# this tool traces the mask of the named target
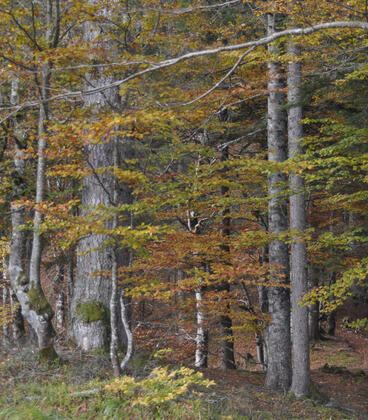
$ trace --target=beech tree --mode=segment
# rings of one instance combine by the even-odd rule
[[[340,114],[317,103],[325,87],[305,86],[301,77],[301,58],[309,73],[319,72],[330,58],[323,49],[335,37],[344,52],[351,41],[349,34],[365,35],[368,24],[340,13],[332,14],[331,5],[313,15],[312,23],[294,19],[298,9],[274,2],[261,5],[256,15],[240,0],[199,5],[189,2],[186,8],[178,9],[176,3],[142,2],[131,4],[104,1],[30,2],[28,10],[23,3],[1,0],[0,11],[5,18],[1,25],[3,95],[11,99],[1,107],[2,136],[8,140],[9,159],[1,166],[2,186],[10,213],[11,230],[9,276],[29,328],[36,331],[40,352],[53,357],[52,309],[44,294],[52,301],[63,286],[45,288],[47,264],[52,249],[65,254],[72,292],[68,302],[68,334],[84,352],[107,345],[111,326],[110,354],[116,377],[125,368],[133,349],[132,323],[147,343],[154,332],[156,311],[164,318],[166,331],[156,340],[156,346],[174,330],[181,332],[196,366],[216,365],[213,354],[220,355],[221,367],[229,369],[248,356],[239,354],[239,343],[249,339],[244,330],[256,335],[262,366],[267,366],[266,383],[270,388],[308,395],[310,382],[307,310],[301,303],[307,290],[307,268],[323,266],[321,255],[329,261],[325,277],[333,275],[336,284],[309,293],[309,303],[328,295],[326,307],[334,310],[357,276],[364,276],[366,262],[352,246],[358,236],[359,218],[351,218],[352,234],[343,227],[343,213],[364,214],[366,156],[355,151],[367,132],[350,118],[349,123],[339,121]],[[305,189],[324,210],[307,221],[317,232],[307,236]],[[360,69],[344,73],[335,85],[361,84],[366,74]],[[137,321],[137,305],[147,301],[153,307],[149,320]],[[119,365],[118,338],[125,330],[126,356]],[[332,167],[335,172],[325,196],[316,184],[330,178]],[[320,51],[320,61],[310,59],[309,42]],[[32,231],[31,256],[25,253],[26,235]],[[349,187],[349,176],[358,172],[359,186]],[[6,36],[10,24],[17,28],[9,46]],[[260,338],[265,330],[267,360],[260,355],[264,348]],[[313,103],[305,109],[305,132],[302,125],[302,102]],[[172,280],[172,272],[181,272],[180,285]],[[312,100],[301,93],[307,88],[316,93]],[[267,35],[262,22],[257,15],[267,16]],[[334,260],[348,248],[339,266]],[[283,28],[287,14],[291,17],[288,29]],[[76,250],[76,269],[73,273],[73,255]],[[174,317],[180,328],[171,327]],[[12,166],[12,184],[7,179]],[[180,309],[179,321],[172,315]],[[323,122],[318,113],[329,115]],[[309,1],[299,7],[312,8]],[[256,305],[257,287],[261,297]]]

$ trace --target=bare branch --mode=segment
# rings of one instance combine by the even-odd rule
[[[152,7],[129,10],[124,11],[125,14],[131,14],[149,12],[155,12],[163,14],[174,15],[181,15],[193,12],[194,11],[204,11],[223,8],[231,6],[242,3],[242,0],[230,0],[230,1],[222,3],[211,5],[203,6],[191,7],[180,9],[172,9],[150,8]]]
[[[177,106],[184,106],[192,104],[202,99],[210,94],[222,84],[236,69],[238,67],[245,56],[255,49],[255,45],[246,51],[241,56],[236,62],[231,69],[227,72],[225,76],[218,81],[215,85],[205,92],[196,98],[190,101],[184,103],[174,104]]]
[[[83,96],[93,95],[114,87],[118,87],[127,82],[158,70],[170,67],[182,62],[199,57],[217,54],[222,52],[235,51],[248,48],[266,45],[273,42],[278,39],[288,36],[295,36],[308,35],[321,30],[330,29],[348,28],[368,30],[368,22],[356,21],[341,21],[337,22],[330,22],[319,24],[306,28],[295,28],[273,33],[273,34],[259,39],[238,44],[219,47],[218,48],[195,51],[177,57],[153,64],[149,67],[110,84],[82,91],[75,91],[58,95],[48,98],[47,102]],[[39,106],[40,101],[31,101],[21,104],[22,109],[30,107]],[[0,107],[0,111],[8,109],[12,109],[12,107]]]

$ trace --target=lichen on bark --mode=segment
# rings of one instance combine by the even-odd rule
[[[110,315],[108,310],[101,302],[95,301],[88,301],[90,302],[79,303],[76,308],[76,312],[80,320],[84,322],[89,323],[100,321],[103,321],[107,326],[109,323]]]

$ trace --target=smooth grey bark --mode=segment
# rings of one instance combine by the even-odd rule
[[[38,346],[41,358],[52,359],[58,357],[53,347],[53,330],[51,322],[53,314],[51,307],[46,300],[39,281],[39,273],[35,272],[35,264],[33,264],[33,272],[34,276],[31,281],[25,274],[23,265],[23,261],[25,256],[25,233],[22,227],[25,222],[25,208],[20,205],[16,205],[11,203],[11,216],[12,228],[8,271],[12,289],[16,295],[22,309],[22,314],[27,321],[31,328],[37,335]],[[18,199],[22,198],[25,187],[25,160],[24,153],[20,145],[24,140],[25,133],[20,128],[16,116],[13,120],[14,137],[17,139],[14,145],[14,168],[15,180],[13,190],[14,198]],[[18,80],[12,81],[11,101],[12,105],[18,104]],[[42,201],[42,188],[44,188],[44,181],[41,180],[41,185],[37,184],[37,189],[36,194],[38,199]],[[32,253],[36,264],[39,257],[36,251]],[[38,168],[37,180],[42,169]],[[40,112],[40,121],[44,113]],[[42,131],[40,138],[43,138]]]
[[[288,247],[283,240],[275,238],[269,243],[269,256],[270,270],[269,279],[271,284],[268,290],[268,309],[273,321],[266,328],[267,344],[267,365],[266,386],[272,389],[288,390],[291,382],[291,352],[290,329],[290,294],[287,286],[272,286],[272,283],[288,283],[288,268],[289,264]],[[267,120],[268,138],[268,161],[273,162],[284,162],[287,158],[286,117],[285,104],[285,79],[282,67],[277,57],[280,52],[277,47],[271,44],[268,49],[274,60],[268,63],[269,75],[268,89],[269,93],[268,100],[268,116]],[[269,199],[268,214],[268,224],[270,235],[276,235],[284,233],[288,230],[288,222],[286,197],[286,175],[278,170],[269,175],[268,186]],[[270,36],[278,30],[281,19],[279,15],[268,14],[268,35]]]
[[[318,301],[308,306],[308,311],[309,335],[310,341],[317,341],[320,339],[319,308],[320,303]],[[317,270],[312,266],[308,266],[308,289],[311,290],[319,285],[318,275],[317,274]]]
[[[290,228],[292,232],[292,239],[290,257],[291,308],[292,340],[292,380],[291,391],[298,397],[308,395],[310,390],[310,360],[308,318],[308,307],[299,305],[308,289],[307,266],[307,252],[305,240],[302,236],[306,228],[306,217],[304,183],[303,177],[295,173],[291,173],[289,177],[290,192]],[[300,60],[301,52],[300,46],[289,40],[287,51],[292,60],[288,66],[288,129],[289,157],[292,158],[302,154],[303,127],[302,122],[303,112],[301,103],[302,99],[301,87],[302,81],[302,65]]]
[[[110,309],[110,326],[111,330],[110,349],[110,357],[112,365],[113,371],[115,377],[119,377],[120,373],[120,369],[118,353],[118,332],[117,311],[118,307],[117,303],[118,273],[118,268],[117,264],[116,251],[113,245],[112,256],[112,263],[111,286]]]
[[[80,239],[77,249],[76,270],[76,276],[73,285],[73,293],[71,301],[71,313],[72,335],[77,345],[85,351],[103,347],[109,341],[108,327],[110,323],[106,319],[101,319],[91,322],[79,315],[77,308],[98,306],[103,307],[105,312],[109,312],[111,289],[111,282],[108,276],[100,273],[112,271],[112,255],[111,246],[106,245],[110,236],[92,233]],[[114,139],[106,142],[90,144],[86,147],[86,153],[87,165],[92,174],[84,177],[82,195],[82,216],[87,216],[98,206],[111,206],[113,202],[114,176],[110,173],[97,173],[101,168],[112,167],[114,163],[113,155]],[[87,95],[84,99],[85,106],[90,108],[95,115],[111,108],[117,110],[121,109],[121,100],[118,87],[114,87],[92,95]],[[111,76],[105,76],[102,71],[98,73],[86,74],[86,88],[102,86],[113,83],[115,79]],[[94,22],[86,22],[84,28],[84,41],[96,43],[103,29]],[[118,157],[120,163],[131,156],[131,147],[128,141],[120,140],[118,146]],[[117,197],[117,203],[131,203],[131,193],[128,186],[120,184],[118,188]],[[129,255],[127,251],[119,250],[116,256],[118,266],[129,265]],[[104,42],[103,47],[109,51],[113,48],[112,42]],[[119,336],[124,340],[123,326],[120,319]],[[111,221],[106,223],[106,228],[111,228]]]
[[[121,318],[123,324],[126,337],[126,352],[125,356],[120,365],[120,368],[123,373],[126,367],[130,360],[133,354],[134,348],[133,334],[130,325],[129,312],[127,309],[127,304],[124,298],[124,291],[122,290],[120,297]]]

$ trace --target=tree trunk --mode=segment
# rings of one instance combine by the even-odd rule
[[[118,324],[117,320],[118,314],[117,310],[118,308],[117,302],[118,280],[117,246],[113,241],[111,252],[112,259],[111,282],[110,312],[110,327],[111,331],[110,350],[110,355],[114,376],[119,378],[120,374],[120,369],[118,353]],[[114,167],[118,168],[118,158],[117,139],[114,139],[113,152],[113,161]],[[118,196],[118,183],[116,177],[113,181],[113,203],[116,207]],[[113,216],[113,222],[112,229],[115,230],[118,226],[118,214],[115,212]]]
[[[304,186],[304,180],[302,176],[292,172],[289,179],[291,193],[290,198],[290,228],[292,232],[292,239],[290,259],[291,305],[292,343],[293,366],[291,391],[298,397],[308,395],[310,387],[310,365],[308,319],[308,308],[299,304],[308,288],[307,280],[307,252],[305,239],[300,236],[304,234],[306,227],[306,216]],[[302,154],[302,144],[301,140],[303,136],[301,95],[302,69],[300,60],[301,50],[300,46],[291,41],[288,44],[288,53],[293,61],[288,66],[288,126],[289,158]]]
[[[120,369],[118,353],[118,327],[117,318],[118,314],[117,310],[118,308],[117,301],[118,275],[118,271],[116,253],[115,247],[113,244],[112,255],[112,266],[111,283],[110,312],[110,326],[111,330],[110,353],[110,357],[112,365],[113,371],[115,377],[120,377]],[[114,215],[114,219],[118,219],[116,215]]]
[[[60,290],[57,296],[55,306],[56,329],[59,333],[63,331],[64,326],[64,322],[65,302],[65,298],[64,291]]]
[[[111,248],[105,245],[110,236],[92,233],[79,240],[77,251],[76,276],[73,286],[73,294],[71,303],[72,335],[77,345],[86,351],[102,347],[108,343],[109,315],[109,310],[111,291],[111,280],[101,272],[111,272],[112,267]],[[82,201],[82,216],[86,215],[98,206],[111,206],[113,201],[114,177],[111,173],[96,174],[100,168],[113,167],[113,140],[89,145],[85,149],[89,169],[94,173],[85,177],[83,182]],[[84,102],[86,107],[91,107],[96,114],[108,108],[120,109],[121,101],[118,88],[114,87],[95,94],[85,96]],[[95,73],[86,75],[86,88],[108,85],[114,81],[113,77]],[[102,29],[95,22],[86,22],[84,29],[84,41],[95,42]],[[131,157],[131,148],[128,141],[119,141],[118,153],[120,162]],[[119,185],[117,203],[131,203],[131,195],[129,187],[125,185]],[[117,266],[128,265],[129,261],[128,251],[118,251],[117,256]],[[104,48],[111,49],[111,42],[104,43]],[[111,222],[106,224],[106,228],[111,228]],[[119,335],[125,334],[121,330]]]
[[[52,344],[53,332],[51,321],[53,314],[52,310],[43,293],[39,280],[39,273],[36,269],[39,265],[40,254],[41,250],[38,232],[40,225],[40,216],[35,216],[34,237],[37,237],[36,243],[32,249],[32,259],[30,279],[24,274],[23,264],[25,249],[25,234],[22,228],[25,222],[25,208],[11,203],[11,214],[12,228],[9,263],[9,274],[11,286],[17,297],[22,308],[22,313],[31,327],[36,332],[41,359],[55,359],[57,355]],[[17,139],[14,146],[15,150],[14,161],[15,172],[17,179],[14,185],[14,196],[18,199],[22,198],[25,187],[25,165],[24,154],[19,145],[24,134],[18,127],[16,119],[14,117],[14,135]],[[40,203],[43,199],[44,181],[41,176],[44,172],[43,150],[45,142],[43,128],[45,113],[44,103],[40,105],[39,132],[40,137],[38,166],[37,171],[36,203]],[[18,103],[18,83],[16,79],[12,84],[11,102],[13,106]],[[44,68],[41,95],[46,94],[47,90],[47,69]],[[42,96],[41,100],[46,99]]]
[[[25,343],[25,328],[24,321],[21,310],[21,307],[15,294],[15,293],[11,292],[10,297],[11,310],[12,318],[12,330],[13,340],[16,345],[21,346]]]
[[[121,317],[125,332],[126,336],[126,354],[120,365],[121,372],[125,372],[124,371],[133,354],[134,348],[133,334],[131,330],[127,307],[126,306],[126,301],[124,298],[123,290],[120,297]]]
[[[335,335],[336,323],[336,311],[334,310],[328,314],[327,321],[328,329],[327,331],[328,335],[334,336]]]
[[[202,301],[203,297],[202,294],[202,290],[199,286],[195,293],[196,303],[197,331],[196,336],[195,367],[206,368],[208,364],[208,332],[205,325],[205,317],[203,311],[203,306]]]
[[[236,367],[234,353],[234,341],[232,323],[231,317],[228,314],[224,313],[220,315],[220,331],[222,339],[221,344],[221,367],[224,369],[235,369]],[[222,228],[222,235],[225,242],[222,247],[224,252],[230,257],[230,248],[228,244],[230,237],[230,224],[229,209],[226,207],[223,213]],[[220,291],[225,291],[227,295],[230,293],[230,286],[228,282],[224,282],[220,286]],[[229,159],[228,147],[222,150],[222,160],[225,161]],[[224,196],[228,195],[229,188],[225,186],[221,186],[221,195]],[[230,305],[228,303],[225,308],[226,312],[230,312]]]
[[[266,385],[272,389],[288,390],[291,382],[291,353],[290,330],[290,296],[288,287],[283,286],[275,287],[271,285],[268,289],[268,297],[269,313],[272,318],[272,322],[267,328],[267,360],[268,366],[266,380]],[[273,162],[282,162],[286,160],[287,156],[286,123],[286,112],[283,108],[285,104],[285,96],[283,92],[285,85],[284,75],[277,57],[280,51],[273,45],[269,45],[269,52],[275,56],[275,61],[269,62],[269,77],[268,88],[269,92],[268,103],[268,161]],[[286,232],[288,227],[287,206],[285,197],[286,193],[286,175],[278,170],[270,174],[268,191],[270,196],[268,209],[269,213],[269,232],[274,235]],[[288,245],[279,238],[271,241],[269,245],[270,283],[288,282]],[[280,15],[268,15],[268,35],[274,34],[280,23]]]
[[[265,331],[256,333],[256,342],[258,363],[259,363],[262,370],[265,371],[267,370],[267,343],[265,337]],[[258,293],[259,309],[261,313],[266,314],[268,313],[268,297],[267,288],[263,285],[259,285],[257,288]],[[269,263],[269,246],[265,245],[263,249],[262,253],[260,257],[260,261],[263,265]]]
[[[319,307],[320,303],[317,301],[309,306],[308,316],[309,316],[308,323],[309,321],[309,337],[311,341],[316,341],[320,340]],[[317,273],[313,266],[308,268],[308,285],[309,291],[315,287],[319,284]]]

